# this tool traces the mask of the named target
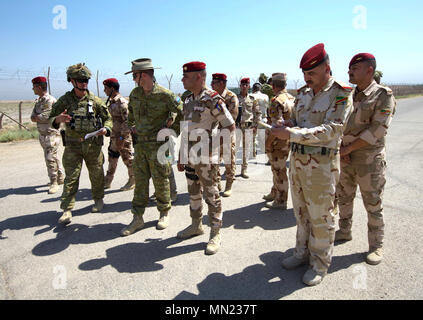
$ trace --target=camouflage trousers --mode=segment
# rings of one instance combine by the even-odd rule
[[[196,165],[190,164],[185,166],[185,172],[190,200],[190,215],[192,219],[201,219],[203,206],[202,201],[203,196],[208,208],[208,213],[210,224],[210,226],[222,227],[222,212],[221,199],[217,185],[216,176],[218,173],[218,164],[203,164],[201,163]]]
[[[243,153],[242,160],[242,164],[241,166],[242,170],[246,170],[248,166],[248,160],[253,152],[255,142],[256,138],[256,133],[253,132],[253,129],[250,128],[252,124],[253,123],[243,123],[242,125],[241,123],[242,144]]]
[[[359,186],[363,201],[368,217],[368,240],[370,248],[380,248],[383,246],[384,230],[384,224],[382,200],[386,180],[385,177],[386,166],[385,155],[385,150],[377,150],[373,151],[361,151],[350,154],[351,163],[341,162],[341,171],[340,180],[337,187],[337,199],[340,213],[339,226],[343,232],[350,232],[352,227],[353,205],[355,196],[356,195],[357,185]]]
[[[133,155],[132,140],[130,133],[124,137],[110,137],[110,144],[108,150],[108,164],[109,162],[108,169],[106,175],[106,180],[111,182],[113,179],[117,168],[118,162],[119,157],[121,156],[123,161],[126,166],[128,170],[128,176],[131,177],[134,175],[132,166],[134,157]]]
[[[225,145],[221,144],[220,149],[220,164],[223,160],[225,167],[225,173],[226,181],[231,182],[235,181],[236,165],[236,138],[234,134],[231,137],[231,141],[230,145]],[[220,168],[220,166],[218,166],[216,178],[217,183],[220,183],[221,179]],[[226,159],[224,158],[228,156],[226,155],[230,155],[230,159]]]
[[[59,149],[61,139],[60,134],[53,133],[49,134],[42,134],[40,131],[39,137],[39,141],[43,149],[44,153],[44,157],[47,169],[47,171],[51,184],[59,179],[58,178],[64,177],[64,170],[63,170],[60,158],[58,155],[58,147]]]
[[[288,160],[289,150],[275,149],[271,152],[267,152],[268,157],[271,165],[271,169],[273,174],[273,184],[272,188],[271,193],[274,197],[274,201],[278,203],[287,203],[289,184],[287,173],[286,164],[287,158]]]
[[[104,161],[104,157],[101,144],[95,138],[88,141],[74,143],[76,142],[65,141],[67,144],[64,150],[63,159],[63,163],[66,175],[65,177],[63,191],[61,198],[61,209],[65,210],[69,210],[73,209],[75,202],[75,198],[79,185],[79,180],[83,162],[84,160],[88,170],[91,186],[92,196],[94,200],[104,199],[104,172],[103,167]]]
[[[335,217],[337,213],[335,202],[335,192],[336,186],[339,180],[339,154],[335,155],[303,154],[292,151],[290,159],[290,183],[293,206],[297,225],[296,242],[296,246],[294,252],[294,256],[299,259],[309,256],[310,264],[316,272],[327,272],[331,262],[332,257],[335,232]]]
[[[158,212],[166,212],[170,210],[171,206],[170,189],[169,177],[170,173],[170,164],[166,161],[162,163],[158,159],[157,154],[162,142],[138,142],[135,146],[135,155],[133,164],[135,181],[135,185],[134,196],[132,202],[132,213],[136,215],[143,215],[148,204],[149,200],[149,185],[150,177],[153,181],[155,192]]]

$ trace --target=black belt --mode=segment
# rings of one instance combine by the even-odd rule
[[[336,154],[340,151],[336,149],[331,149],[326,147],[310,146],[295,143],[291,143],[291,151],[303,154],[316,154],[327,155]]]

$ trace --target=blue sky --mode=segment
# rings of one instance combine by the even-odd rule
[[[30,79],[45,72],[51,66],[52,90],[54,95],[60,95],[70,88],[65,79],[66,66],[84,61],[94,74],[99,70],[101,80],[107,77],[117,77],[122,83],[122,93],[127,95],[133,86],[131,78],[122,74],[130,69],[130,61],[142,57],[151,57],[154,65],[163,68],[156,71],[158,82],[167,87],[166,77],[173,74],[172,88],[176,93],[183,90],[180,82],[183,63],[195,60],[205,61],[210,77],[213,72],[223,72],[229,76],[229,85],[236,85],[236,79],[242,77],[257,78],[260,73],[286,72],[288,76],[288,87],[295,87],[294,79],[304,83],[299,63],[304,52],[313,45],[323,41],[330,56],[334,77],[347,82],[347,67],[352,56],[359,52],[371,52],[376,56],[379,69],[384,72],[383,81],[387,83],[423,83],[423,44],[421,40],[423,3],[419,1],[339,1],[328,0],[299,2],[275,0],[193,1],[161,0],[139,1],[55,0],[2,1],[0,5],[0,27],[2,31],[2,49],[0,53],[0,99],[32,99]],[[53,13],[53,7],[63,5],[66,9],[66,30],[53,28],[53,21],[58,14]],[[95,81],[91,81],[90,88],[96,92]]]

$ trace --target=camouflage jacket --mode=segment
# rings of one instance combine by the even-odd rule
[[[56,116],[60,115],[63,111],[67,110],[67,114],[72,115],[73,119],[68,123],[66,123],[66,139],[70,141],[81,140],[86,134],[97,130],[103,127],[107,129],[109,135],[112,129],[113,125],[110,113],[102,100],[89,91],[87,91],[85,96],[81,99],[77,97],[73,89],[72,91],[68,92],[57,100],[57,102],[53,104],[49,119],[50,125],[58,129],[58,125],[54,122]]]
[[[179,123],[183,115],[182,111],[183,105],[180,97],[169,90],[155,83],[151,92],[147,96],[142,87],[137,87],[130,93],[128,109],[129,110],[128,119],[128,123],[129,127],[135,126],[139,142],[146,141],[157,141],[157,135],[160,130],[166,127],[168,120],[172,118],[175,122],[171,128],[179,135]]]
[[[238,109],[239,107],[239,101],[237,95],[231,91],[226,88],[222,94],[221,96],[224,100],[227,108],[230,113],[235,121],[237,119],[239,111]]]
[[[240,93],[238,96],[239,104],[242,110],[240,122],[242,124],[249,122],[253,122],[253,126],[257,126],[257,122],[261,120],[261,113],[260,109],[258,105],[258,102],[253,95],[249,94],[248,93],[246,97],[243,97]]]
[[[366,89],[360,92],[357,88],[354,89],[353,96],[354,111],[348,121],[342,142],[345,147],[354,141],[359,138],[371,145],[362,149],[364,150],[368,149],[383,148],[385,145],[385,137],[393,115],[395,113],[396,101],[392,93],[392,90],[387,87],[380,85],[373,81]]]
[[[352,88],[340,82],[335,80],[331,77],[326,85],[315,95],[312,89],[305,86],[299,89],[292,115],[292,120],[294,124],[294,128],[287,128],[290,132],[290,142],[302,144],[310,146],[317,146],[335,149],[339,149],[343,132],[349,117],[353,109],[352,96]]]
[[[58,130],[51,127],[49,121],[49,116],[52,109],[52,105],[57,101],[52,95],[46,94],[45,95],[36,99],[35,104],[31,116],[32,117],[38,116],[37,124],[37,128],[40,134],[43,135],[54,134],[58,134]]]
[[[263,84],[261,90],[262,93],[266,94],[269,98],[270,101],[274,96],[274,93],[271,85],[267,84]]]
[[[126,136],[130,134],[130,129],[128,126],[128,101],[123,97],[119,93],[115,97],[110,99],[107,104],[108,109],[112,117],[113,125],[111,136],[112,138],[115,137]]]
[[[269,116],[272,122],[271,125],[275,125],[278,120],[290,120],[292,111],[294,105],[295,99],[292,95],[288,93],[286,89],[279,91],[271,100],[271,103],[269,109]]]

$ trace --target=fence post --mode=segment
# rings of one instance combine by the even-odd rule
[[[21,101],[19,104],[19,108],[18,106],[19,112],[19,130],[22,130],[22,106],[23,102]]]
[[[4,114],[2,113],[1,112],[0,119],[0,129],[2,129],[2,122]]]
[[[49,94],[51,94],[50,81],[50,65],[48,68],[47,82],[48,80],[47,84],[48,82],[48,88]]]
[[[100,97],[99,90],[98,77],[99,79],[99,71],[97,70],[96,82],[97,86],[97,96]]]

